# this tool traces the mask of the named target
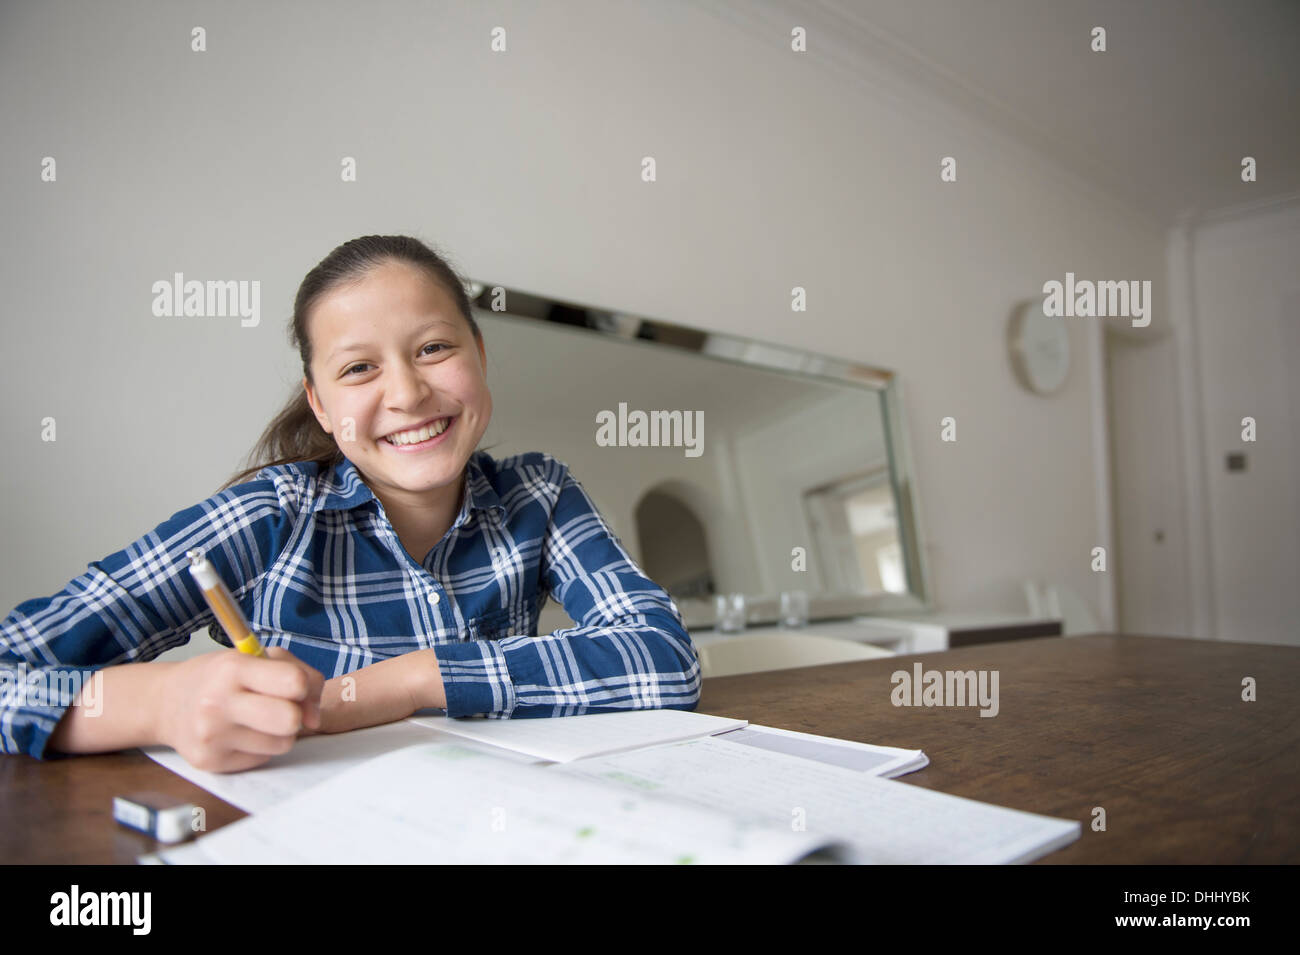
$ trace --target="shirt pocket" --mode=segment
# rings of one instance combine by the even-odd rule
[[[472,618],[469,623],[469,630],[472,639],[497,640],[508,636],[535,635],[537,615],[537,599],[535,595],[530,602],[525,602],[516,608],[504,608],[487,611]]]
[[[219,645],[233,649],[234,646],[232,641],[218,620],[214,620],[207,628],[207,632],[210,639]]]

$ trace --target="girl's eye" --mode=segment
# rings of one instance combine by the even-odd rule
[[[438,354],[438,352],[428,353],[424,350],[432,347],[444,350],[450,347],[442,343],[427,343],[421,350],[422,354]],[[370,367],[368,363],[358,363],[345,370],[344,376],[350,376],[358,369]]]

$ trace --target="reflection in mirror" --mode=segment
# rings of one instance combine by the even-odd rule
[[[538,449],[565,461],[638,565],[673,597],[690,629],[714,625],[714,594],[744,593],[749,622],[775,621],[782,591],[806,591],[812,620],[926,606],[924,571],[917,547],[910,470],[903,449],[895,378],[886,372],[785,348],[548,299],[483,283],[469,285],[475,316],[485,337],[495,412],[483,445],[495,458]],[[546,607],[557,620],[549,629],[571,625],[557,604]]]
[[[851,590],[860,588],[867,593],[891,592],[906,593],[906,586],[896,513],[886,465],[835,481],[804,493],[808,523],[824,570],[823,587],[828,590]]]

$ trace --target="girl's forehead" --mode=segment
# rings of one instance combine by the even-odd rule
[[[376,266],[362,276],[340,284],[322,294],[317,303],[318,309],[329,313],[352,314],[370,316],[381,310],[386,313],[394,309],[420,311],[454,309],[455,304],[438,281],[423,271],[406,267]]]
[[[358,334],[404,334],[427,325],[435,325],[447,331],[455,331],[461,327],[456,303],[431,281],[420,286],[396,286],[390,283],[380,282],[364,286],[357,284],[341,287],[320,297],[312,311],[310,322],[313,333],[325,338]]]

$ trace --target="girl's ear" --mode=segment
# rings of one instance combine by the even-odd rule
[[[310,407],[324,431],[328,434],[332,434],[330,423],[328,417],[321,406],[312,386],[308,379],[304,376],[302,382],[307,398]]]

